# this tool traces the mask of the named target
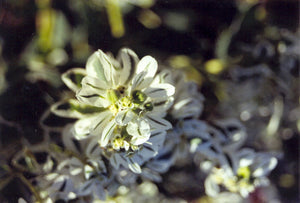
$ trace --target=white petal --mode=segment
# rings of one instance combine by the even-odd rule
[[[136,72],[137,74],[143,71],[149,72],[147,74],[147,76],[152,76],[152,78],[155,74],[157,70],[157,62],[153,57],[149,56],[146,56],[142,58],[139,62],[137,66],[137,70]]]
[[[104,111],[97,114],[96,117],[94,117],[90,125],[90,133],[93,135],[97,136],[101,135],[104,129],[108,124],[112,117],[113,116],[111,112],[107,110],[108,111]]]
[[[93,88],[97,91],[106,92],[106,90],[110,88],[104,81],[94,77],[89,76],[85,76],[82,80],[82,85],[89,86]]]
[[[154,149],[151,145],[146,145],[146,143],[144,143],[143,146],[144,147],[140,150],[138,152],[139,155],[143,161],[144,162],[145,162],[154,157],[158,154],[158,151]]]
[[[87,178],[87,180],[91,178],[93,176],[95,172],[93,167],[89,165],[85,165],[84,168],[84,176],[86,180]]]
[[[135,173],[140,174],[142,171],[138,163],[134,162],[131,158],[126,159],[128,160],[128,166],[131,171]]]
[[[143,149],[138,152],[144,161],[146,161],[155,156],[158,154],[158,150],[163,146],[165,139],[166,131],[156,131],[151,133],[151,137],[143,144]]]
[[[59,101],[51,106],[51,112],[58,116],[68,118],[82,118],[82,116],[84,115],[77,111],[75,111],[71,109],[69,101]],[[64,106],[68,106],[68,108],[63,108]],[[78,102],[76,99],[75,102]]]
[[[152,98],[159,98],[168,97],[172,96],[175,92],[175,88],[174,86],[170,84],[164,83],[165,84],[160,84],[153,86],[148,87],[144,92],[146,95]]]
[[[110,105],[110,103],[106,98],[106,92],[95,89],[95,88],[85,84],[84,83],[82,87],[76,94],[76,96],[78,100],[86,104],[93,106],[102,107],[106,107]]]
[[[144,71],[134,76],[131,83],[131,91],[136,90],[134,89],[138,89],[138,87],[142,84],[145,79],[145,77],[147,73],[147,72]]]
[[[167,69],[163,69],[163,70],[159,72],[159,74],[155,77],[154,81],[157,81],[157,83],[166,83],[173,84],[173,81],[172,74],[171,70]]]
[[[154,111],[157,112],[161,112],[162,117],[164,117],[166,115],[166,111],[172,106],[174,99],[173,97],[168,97],[170,98],[156,98],[152,101],[153,107],[153,113]]]
[[[80,161],[76,158],[72,157],[70,161],[69,160],[70,173],[72,176],[79,175],[83,170],[83,165],[81,161]]]
[[[101,183],[99,182],[101,181],[97,181],[97,185],[96,183],[95,186],[93,188],[93,194],[95,197],[96,195],[98,199],[99,197],[99,199],[104,201],[106,198],[106,194],[104,189]]]
[[[113,120],[108,123],[108,124],[104,129],[101,136],[99,143],[101,147],[105,147],[108,143],[113,135],[113,132],[115,128],[116,124],[114,120]]]
[[[102,57],[100,56],[104,54],[103,52],[99,50],[100,51],[95,52],[88,58],[86,66],[87,75],[91,76],[92,77],[99,78],[97,79],[107,81],[105,76],[104,73],[104,68],[101,59]]]
[[[199,137],[203,139],[210,139],[210,135],[208,134],[206,130],[207,128],[206,124],[204,122],[194,119],[190,120],[188,120],[183,122],[182,125],[182,129],[185,135],[187,135],[189,137]]]
[[[149,123],[145,120],[139,120],[139,130],[141,133],[139,134],[143,135],[147,135],[147,137],[149,133],[150,135],[150,127]]]
[[[85,153],[88,158],[95,159],[99,159],[99,158],[101,155],[102,150],[101,149],[97,141],[96,142],[96,138],[95,140],[91,140],[91,141],[87,146],[86,151],[85,149]]]
[[[145,117],[148,122],[149,122],[151,129],[156,130],[167,130],[172,128],[172,127],[171,123],[164,119],[155,115],[147,114]]]
[[[81,84],[80,83],[80,81],[75,81],[78,80],[79,80],[86,75],[86,73],[85,69],[79,68],[73,68],[62,74],[62,79],[65,84],[73,91],[75,92],[80,88],[77,83]],[[72,77],[73,75],[74,79]]]
[[[73,139],[74,133],[73,124],[69,124],[65,126],[62,132],[62,137],[63,143],[66,148],[75,152],[79,151],[77,150],[79,149],[75,146],[74,141],[74,137]]]
[[[126,166],[127,162],[121,155],[117,153],[113,153],[110,157],[110,162],[115,169],[118,170],[120,166],[121,165]]]
[[[250,165],[254,162],[255,157],[255,153],[254,150],[246,148],[243,149],[238,152],[237,151],[239,158],[240,156],[239,166],[242,167],[246,167]]]
[[[240,191],[239,191],[241,195],[243,198],[247,198],[249,194],[248,188],[240,188]]]
[[[174,116],[176,118],[181,118],[192,117],[196,118],[199,117],[200,113],[201,113],[203,108],[203,104],[199,102],[193,98],[186,98],[188,99],[184,99],[177,102],[176,103],[173,107],[172,116]]]
[[[132,122],[128,123],[128,124],[126,128],[126,132],[127,131],[129,135],[135,135],[135,134],[139,135],[138,130],[137,130],[139,126],[138,126],[137,122]]]
[[[151,136],[148,141],[147,144],[148,142],[152,144],[152,147],[156,150],[160,149],[162,147],[166,137],[166,131],[161,131],[157,130],[159,131],[153,131],[151,132]]]
[[[90,131],[91,124],[93,121],[97,116],[90,116],[92,117],[83,118],[75,122],[74,127],[74,137],[79,140],[82,139],[86,138]]]
[[[18,203],[26,203],[28,202],[23,199],[23,198],[19,198],[18,201]]]
[[[126,127],[128,133],[133,136],[139,136],[145,133],[150,134],[150,128],[148,123],[144,121],[143,120],[142,126],[143,130],[140,129],[141,125],[139,124],[142,123],[137,120],[136,120],[134,121],[133,121],[129,123],[128,122],[127,129]]]
[[[224,146],[224,151],[233,151],[239,148],[243,145],[246,140],[247,136],[246,132],[242,131],[236,131],[238,132],[234,132],[231,136],[230,139],[231,139],[229,143],[228,142],[227,146]]]
[[[253,172],[253,176],[255,177],[259,177],[266,176],[270,171],[274,169],[277,164],[277,159],[273,157],[268,156],[264,156],[262,160],[261,158],[259,163],[256,163],[255,170]],[[260,152],[259,154],[261,154]]]
[[[149,138],[149,136],[141,136],[139,137],[133,137],[131,140],[131,144],[135,145],[139,145],[145,143]]]
[[[133,77],[135,73],[137,64],[138,64],[138,57],[132,50],[125,48],[124,48],[120,50],[119,55],[119,60],[121,63],[123,68],[122,69],[120,74],[119,83],[121,85],[127,84]]]
[[[93,180],[88,180],[84,182],[79,188],[77,192],[79,196],[86,196],[90,194],[92,192],[93,188]]]
[[[203,148],[202,148],[202,144],[201,147],[198,146],[197,151],[199,147],[200,148],[204,149],[196,152],[199,153],[203,155],[211,160],[218,160],[219,158],[219,152],[215,150],[212,150],[212,144],[209,142],[204,145],[203,143]]]
[[[150,85],[150,84],[154,78],[155,75],[157,70],[157,66],[158,66],[157,62],[153,57],[149,56],[144,56],[140,61],[137,66],[137,70],[136,72],[138,75],[143,72],[145,72],[146,73],[142,75],[144,76],[141,82],[139,79],[140,82],[136,85],[136,89],[142,89]]]
[[[109,85],[111,85],[112,81],[113,73],[114,68],[111,62],[110,63],[110,58],[104,53],[100,50],[99,50],[96,52],[91,56],[89,58],[86,65],[86,70],[88,75],[99,79],[100,80],[104,80]]]
[[[48,189],[52,190],[50,189],[54,190],[55,189],[57,191],[64,191],[69,190],[71,189],[66,187],[67,185],[70,186],[70,185],[66,183],[70,181],[69,178],[68,180],[66,176],[60,176],[56,179],[55,179],[54,183],[50,186],[52,187]]]
[[[130,146],[130,145],[127,141],[123,141],[123,145],[125,146],[123,146],[126,151],[128,151],[128,150]]]
[[[151,134],[150,132],[150,128],[149,123],[144,120],[140,120],[142,121],[131,122],[127,125],[126,129],[128,133],[128,134],[132,136],[131,143],[135,145],[139,145],[147,141],[149,138]]]
[[[121,126],[124,126],[128,124],[136,115],[137,114],[135,114],[130,110],[121,110],[123,111],[119,111],[116,116],[115,119],[116,123]]]
[[[209,176],[209,177],[206,178],[205,182],[204,186],[205,184],[205,190],[207,195],[212,196],[217,196],[219,194],[220,190],[220,189],[218,185],[213,179],[213,178]]]

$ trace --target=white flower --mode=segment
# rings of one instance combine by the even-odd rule
[[[149,140],[153,132],[160,131],[164,132],[172,127],[170,123],[164,119],[166,112],[172,103],[175,90],[174,86],[164,81],[157,82],[160,75],[156,76],[157,68],[157,63],[155,59],[150,56],[146,56],[139,60],[135,53],[129,49],[121,49],[118,56],[117,60],[99,50],[90,57],[87,62],[85,71],[78,69],[73,69],[67,72],[63,76],[63,80],[71,90],[76,91],[76,96],[79,101],[73,100],[68,101],[69,108],[66,110],[61,108],[67,102],[61,102],[53,105],[52,111],[58,115],[78,119],[73,127],[74,135],[77,139],[84,139],[91,136],[97,137],[97,141],[101,147],[118,151],[135,151],[141,148],[141,146]],[[74,76],[79,75],[79,81],[82,77],[81,84],[75,83]]]
[[[202,169],[210,173],[205,182],[206,193],[211,196],[216,196],[220,191],[219,185],[221,185],[231,192],[239,193],[242,197],[247,197],[250,192],[254,191],[257,186],[265,185],[269,182],[266,177],[271,170],[275,167],[277,162],[276,158],[264,153],[257,153],[250,149],[239,149],[244,143],[247,137],[244,127],[237,121],[232,119],[225,120],[215,121],[213,125],[208,125],[208,132],[211,137],[211,145],[208,151],[209,156],[206,157],[210,160],[201,163]]]
[[[220,162],[220,168],[214,167],[209,175],[205,181],[206,193],[211,196],[216,196],[220,191],[219,185],[221,185],[231,192],[239,193],[241,196],[246,197],[252,192],[259,186],[264,186],[268,184],[268,181],[266,177],[270,171],[274,169],[277,164],[277,159],[267,154],[263,153],[256,153],[251,149],[246,148],[239,151],[233,151],[229,154],[224,154],[223,158]]]

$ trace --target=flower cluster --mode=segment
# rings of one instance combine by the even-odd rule
[[[200,163],[201,168],[209,174],[205,181],[205,185],[206,193],[211,196],[217,196],[221,191],[219,185],[224,186],[229,192],[238,193],[245,198],[259,186],[264,186],[268,184],[267,176],[271,170],[273,170],[277,164],[277,159],[266,153],[260,152],[259,154],[252,149],[242,147],[247,137],[242,125],[238,122],[234,120],[225,120],[217,122],[216,127],[211,127],[207,130],[213,140],[214,140],[208,149],[208,153],[204,154],[207,156],[208,160]]]
[[[161,74],[156,74],[158,66],[156,60],[150,56],[146,56],[139,60],[135,53],[131,50],[123,48],[120,52],[117,60],[99,50],[92,55],[88,60],[86,65],[86,69],[72,69],[65,73],[62,77],[67,86],[75,92],[77,100],[72,99],[65,102],[60,102],[52,106],[52,111],[58,115],[79,119],[74,124],[72,128],[73,133],[72,136],[79,140],[93,137],[93,142],[98,143],[101,148],[105,149],[105,154],[111,158],[115,163],[117,169],[121,159],[125,160],[124,164],[129,163],[129,167],[138,173],[140,170],[134,159],[136,153],[142,151],[147,151],[142,148],[150,148],[152,155],[145,155],[150,157],[156,153],[157,145],[161,145],[165,137],[166,131],[172,127],[170,122],[164,119],[167,111],[172,104],[175,87],[164,80]],[[62,110],[59,108],[67,103],[69,104],[69,108]],[[74,77],[81,78],[81,82],[78,86]]]
[[[261,153],[256,153],[250,149],[242,149],[242,150],[229,154],[228,160],[224,160],[223,159],[224,163],[221,168],[214,167],[205,182],[207,194],[214,196],[218,195],[220,191],[219,185],[223,186],[230,191],[236,193],[240,193],[242,197],[247,197],[250,193],[254,191],[256,187],[261,186],[267,185],[268,181],[265,176],[272,170],[273,170],[277,163],[276,159],[267,154]]]
[[[42,198],[50,202],[61,199],[82,202],[91,202],[97,199],[103,200],[108,199],[117,201],[120,197],[124,198],[124,188],[126,188],[126,198],[130,198],[129,188],[140,188],[139,181],[161,182],[164,178],[160,175],[168,172],[172,166],[185,163],[190,161],[195,163],[199,169],[206,173],[205,188],[208,195],[215,196],[221,192],[220,185],[226,188],[229,192],[238,193],[245,197],[257,187],[266,183],[266,176],[276,165],[276,158],[263,153],[257,153],[250,149],[242,148],[247,136],[242,124],[229,120],[210,123],[198,119],[202,112],[204,98],[195,83],[185,81],[182,71],[169,69],[159,69],[157,62],[152,56],[146,56],[141,59],[130,49],[122,48],[116,58],[99,50],[88,59],[85,69],[75,68],[68,71],[62,75],[62,81],[75,93],[74,97],[65,99],[56,103],[51,106],[51,112],[60,117],[72,119],[70,123],[62,128],[55,128],[61,135],[61,143],[48,144],[48,164],[51,168],[48,173],[40,173],[35,180],[37,186],[40,190]],[[50,135],[51,129],[42,124]],[[42,118],[43,123],[47,115]]]

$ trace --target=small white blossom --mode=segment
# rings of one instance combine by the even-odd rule
[[[121,49],[117,60],[99,50],[88,59],[85,72],[79,69],[74,69],[67,72],[63,75],[63,80],[71,90],[76,91],[76,96],[79,101],[73,100],[68,100],[71,110],[59,110],[64,103],[58,103],[53,106],[52,111],[58,115],[69,117],[78,118],[73,127],[74,135],[77,139],[84,139],[89,136],[93,136],[97,137],[97,141],[101,147],[118,151],[135,151],[141,148],[142,145],[147,142],[155,131],[165,131],[171,128],[171,123],[164,119],[166,112],[172,103],[175,90],[174,86],[163,81],[157,82],[160,75],[156,76],[157,68],[157,63],[155,59],[150,56],[146,56],[139,60],[135,53],[129,49]],[[80,85],[76,84],[69,76],[77,74],[83,78]]]
[[[243,149],[239,151],[234,151],[229,154],[224,154],[223,158],[220,162],[220,168],[214,167],[205,182],[205,186],[207,194],[211,196],[216,196],[220,191],[219,185],[221,185],[231,192],[239,193],[241,196],[246,197],[252,192],[259,186],[264,186],[268,184],[268,180],[266,177],[270,171],[274,169],[277,164],[277,159],[267,154],[263,153],[256,153],[250,149]]]

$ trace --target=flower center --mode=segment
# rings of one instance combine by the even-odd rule
[[[237,175],[240,179],[244,179],[249,180],[251,175],[251,171],[250,171],[249,167],[240,167],[237,171]]]
[[[129,151],[133,152],[139,149],[140,147],[136,145],[134,145],[130,143],[131,137],[127,132],[125,128],[120,126],[116,128],[115,127],[115,132],[116,136],[114,138],[111,143],[113,144],[111,146],[113,150],[121,151],[120,150],[124,149],[129,152]]]
[[[127,110],[131,110],[138,115],[140,115],[145,112],[154,110],[153,109],[153,105],[149,98],[148,98],[146,94],[139,90],[133,91],[131,95],[126,95],[125,87],[121,86],[116,89],[111,89],[107,90],[107,99],[110,101],[111,105],[109,106],[109,110],[116,116],[119,111]]]

